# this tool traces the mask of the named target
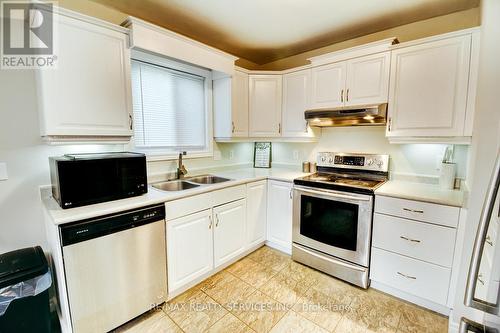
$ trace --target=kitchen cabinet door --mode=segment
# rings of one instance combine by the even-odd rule
[[[471,35],[464,35],[425,43],[398,49],[392,51],[389,105],[389,117],[387,131],[387,137],[451,137],[464,135],[471,45]]]
[[[282,75],[249,75],[249,137],[279,137],[281,134],[281,119],[282,97]]]
[[[282,133],[283,137],[311,137],[315,135],[306,121],[303,113],[309,108],[310,100],[310,93],[311,71],[312,70],[309,69],[287,74],[283,75],[283,103],[282,122],[283,126]]]
[[[340,107],[344,105],[344,100],[346,77],[346,62],[341,62],[337,63],[329,64],[312,68],[311,73],[312,82],[311,83],[311,101],[310,105],[312,109]]]
[[[232,77],[217,79],[213,81],[213,94],[214,116],[214,137],[219,138],[248,137],[248,83],[248,74],[239,71],[235,71]]]
[[[292,183],[277,181],[268,181],[268,190],[267,229],[267,239],[269,245],[277,248],[287,253],[291,253],[292,243]]]
[[[245,250],[246,240],[245,226],[246,224],[246,199],[242,199],[213,208],[214,222],[214,254],[215,268],[229,261],[241,253]]]
[[[258,245],[266,240],[267,214],[267,180],[247,184],[247,248]]]
[[[347,76],[346,83],[345,106],[356,105],[363,105],[370,104],[387,103],[388,99],[389,78],[390,70],[390,52],[385,52],[353,59],[347,62]]]
[[[181,287],[209,272],[213,269],[213,236],[212,209],[208,209],[203,211],[176,219],[167,221],[166,237],[167,239],[167,256],[168,286],[169,294]]]
[[[36,71],[36,75],[39,104],[41,136],[48,138],[77,137],[87,138],[106,137],[130,137],[132,133],[132,110],[130,74],[130,52],[127,46],[128,36],[125,29],[90,23],[60,14],[58,18],[58,47],[57,69]]]

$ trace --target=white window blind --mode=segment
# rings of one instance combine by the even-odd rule
[[[171,151],[185,150],[192,151],[201,151],[207,148],[207,132],[205,86],[205,77],[196,75],[173,69],[133,60],[132,65],[132,89],[134,120],[134,142],[136,147],[143,148],[161,149]]]

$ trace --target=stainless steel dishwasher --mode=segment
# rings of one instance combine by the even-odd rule
[[[84,332],[107,332],[142,314],[153,307],[166,301],[167,293],[167,281],[165,235],[165,205],[160,205],[61,226],[60,229],[67,289],[73,331],[77,333]]]

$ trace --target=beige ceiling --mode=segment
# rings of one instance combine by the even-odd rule
[[[143,19],[256,63],[262,64],[335,43],[397,26],[479,6],[479,0],[92,0],[133,16]]]

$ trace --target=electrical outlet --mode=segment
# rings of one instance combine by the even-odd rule
[[[8,180],[7,166],[5,162],[0,162],[0,181],[7,180]]]
[[[294,160],[298,160],[299,158],[299,152],[298,150],[294,150],[293,153],[293,158]]]
[[[214,160],[221,160],[222,158],[221,153],[222,152],[218,150],[214,150],[213,157]]]
[[[229,153],[229,159],[232,160],[234,159],[234,150],[230,150]]]

